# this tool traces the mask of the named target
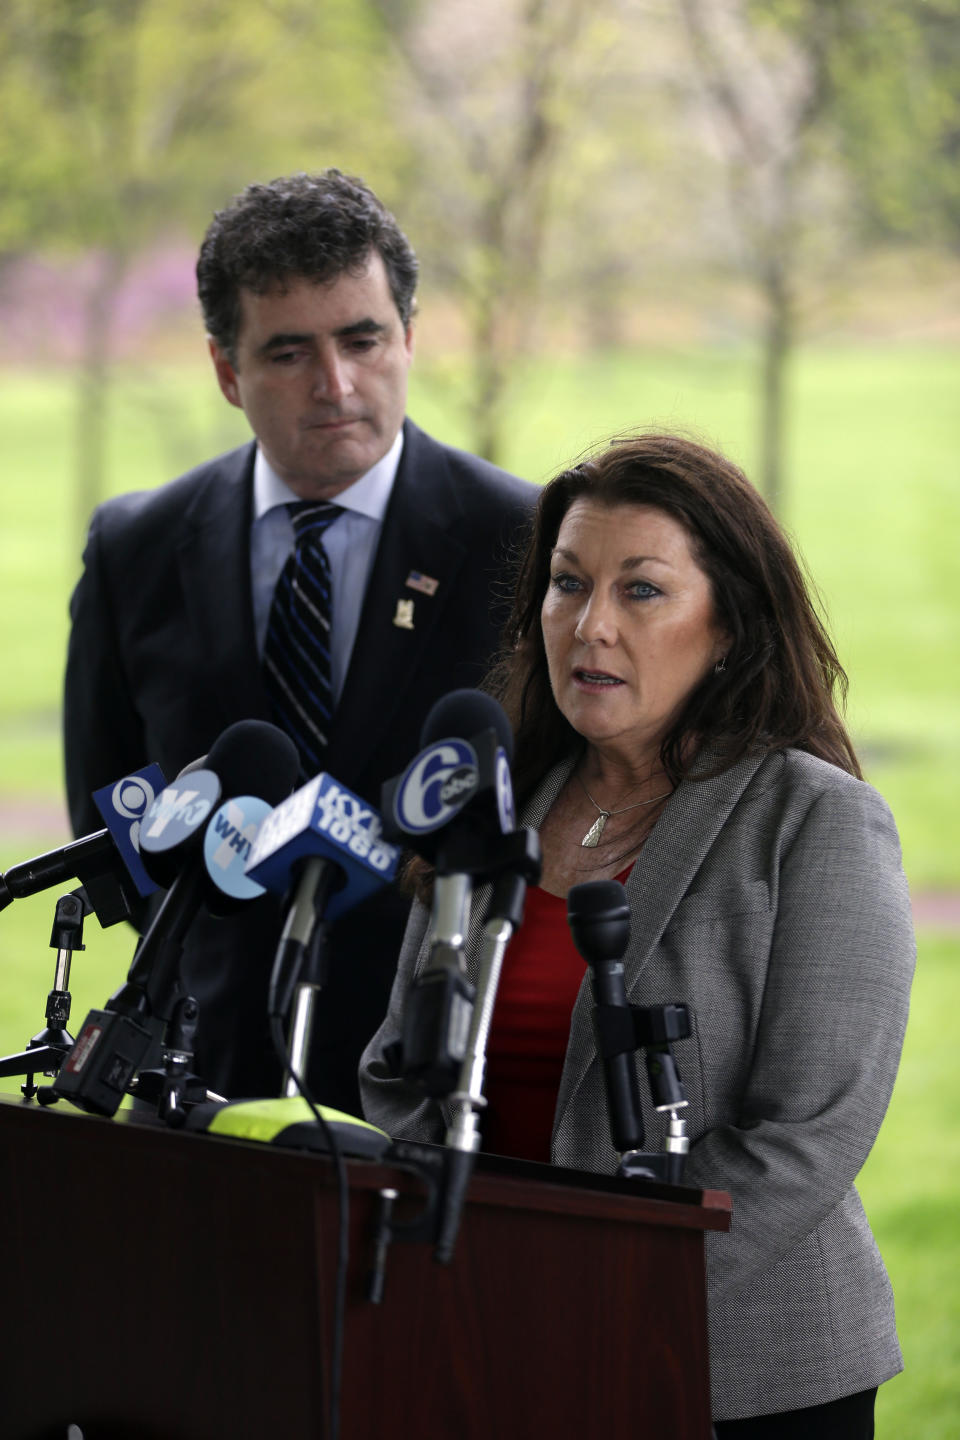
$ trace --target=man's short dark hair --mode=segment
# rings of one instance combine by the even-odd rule
[[[299,173],[264,184],[251,184],[213,218],[201,246],[197,266],[198,291],[208,334],[233,359],[238,332],[241,287],[259,295],[303,279],[316,283],[332,282],[344,273],[362,274],[374,249],[382,258],[395,304],[405,328],[412,317],[418,272],[417,258],[395,219],[363,181],[332,168],[314,175]]]

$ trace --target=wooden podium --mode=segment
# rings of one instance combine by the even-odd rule
[[[5,1320],[0,1373],[0,1433],[4,1440],[66,1440],[68,1423],[79,1425],[85,1440],[321,1440],[325,1435],[337,1233],[337,1191],[332,1165],[320,1156],[85,1116],[61,1103],[49,1111],[0,1096],[1,1272]],[[382,1304],[365,1299],[382,1186],[397,1188],[400,1206],[419,1204],[418,1182],[405,1172],[364,1161],[350,1161],[350,1249],[341,1413],[341,1440],[675,1440],[708,1440],[710,1433],[703,1248],[704,1230],[728,1228],[730,1204],[726,1194],[632,1184],[479,1157],[452,1265],[440,1266],[424,1244],[394,1243],[388,1251]]]

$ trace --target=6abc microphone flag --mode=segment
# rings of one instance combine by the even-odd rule
[[[512,737],[501,706],[479,691],[461,690],[450,693],[434,706],[422,730],[421,751],[402,774],[386,783],[381,796],[386,827],[426,858],[434,859],[443,845],[443,864],[450,864],[450,835],[442,833],[468,805],[475,819],[482,815],[487,824],[496,823],[501,835],[510,832],[516,823],[510,769]],[[475,824],[460,836],[461,841],[478,830]],[[461,731],[472,736],[469,740],[458,737]]]
[[[492,878],[503,865],[505,837],[513,833],[515,818],[510,771],[512,735],[502,708],[493,698],[474,690],[458,690],[437,701],[422,727],[421,751],[402,774],[383,786],[382,807],[387,833],[401,837],[416,854],[434,865],[430,952],[425,966],[412,982],[407,995],[400,1043],[391,1047],[389,1059],[397,1071],[431,1097],[442,1098],[454,1090],[466,1052],[476,991],[467,977],[464,951],[475,883]]]

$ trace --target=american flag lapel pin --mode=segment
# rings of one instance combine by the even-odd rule
[[[419,591],[429,596],[434,596],[440,582],[434,578],[417,571],[410,571],[405,583],[406,587]]]
[[[414,600],[407,598],[400,598],[397,602],[396,612],[393,618],[393,623],[396,627],[410,630],[414,629]]]

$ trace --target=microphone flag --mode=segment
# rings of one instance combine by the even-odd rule
[[[326,772],[322,772],[273,809],[260,826],[246,866],[247,876],[275,894],[284,895],[289,889],[297,862],[309,856],[322,856],[333,862],[345,874],[345,883],[328,896],[324,918],[332,921],[395,877],[401,852],[383,838],[383,828],[377,811]]]
[[[140,856],[140,830],[143,817],[167,782],[159,765],[152,763],[126,776],[114,784],[105,786],[93,792],[92,798],[141,897],[145,898],[159,888],[148,876]]]

